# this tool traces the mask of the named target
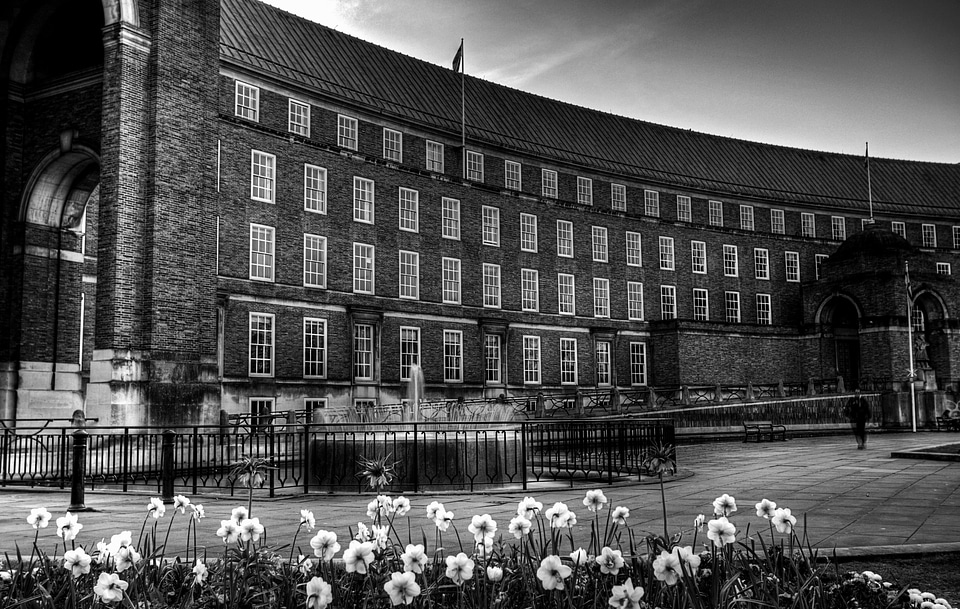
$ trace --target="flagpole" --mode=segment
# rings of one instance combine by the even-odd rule
[[[909,280],[909,263],[905,260],[905,280],[907,295],[907,314],[908,336],[909,370],[908,380],[910,387],[910,400],[912,429],[913,433],[917,431],[916,422],[916,402],[914,384],[916,377],[913,349],[912,326],[912,301],[911,290]]]
[[[874,221],[873,205],[872,200],[872,190],[870,170],[869,155],[869,145],[867,141],[866,146],[866,151],[865,155],[866,159],[867,179],[868,183],[868,198],[869,204],[870,222],[873,223]]]
[[[467,177],[467,165],[465,141],[465,75],[464,39],[462,37],[460,49],[461,49],[460,58],[461,86],[461,118],[462,150],[462,175],[465,180]]]

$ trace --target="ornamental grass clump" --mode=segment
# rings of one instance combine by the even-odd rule
[[[701,516],[669,538],[639,529],[628,507],[614,505],[601,490],[590,490],[579,501],[546,506],[532,497],[523,498],[508,523],[499,523],[489,514],[457,516],[437,500],[415,507],[408,498],[377,493],[342,538],[335,531],[317,530],[314,512],[304,509],[290,518],[300,520],[290,545],[268,545],[267,527],[244,506],[235,507],[217,528],[223,551],[197,555],[196,530],[205,514],[202,507],[179,495],[169,510],[160,500],[149,501],[138,539],[129,531],[119,532],[108,541],[83,540],[83,524],[72,514],[57,519],[57,537],[40,534],[54,518],[43,507],[32,510],[26,521],[37,530],[30,555],[7,556],[0,572],[0,607],[61,608],[146,608],[293,609],[422,607],[427,608],[704,609],[765,607],[799,609],[953,609],[947,599],[915,589],[899,589],[871,571],[842,573],[835,564],[821,563],[805,537],[805,529],[789,509],[765,498],[755,504],[756,514],[738,510],[736,498],[724,493],[713,502],[711,517]],[[188,516],[186,548],[167,548],[177,514]],[[371,473],[374,490],[382,491],[381,470]],[[45,554],[41,547],[53,542],[54,554]]]

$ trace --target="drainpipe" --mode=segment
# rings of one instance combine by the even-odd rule
[[[57,245],[56,268],[54,295],[53,341],[52,372],[50,386],[51,391],[55,390],[56,373],[58,354],[59,332],[59,324],[60,278],[62,262],[62,254],[61,256],[63,228],[60,226],[57,233]]]

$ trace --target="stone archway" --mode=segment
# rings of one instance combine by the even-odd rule
[[[924,390],[938,390],[938,377],[950,369],[950,353],[949,342],[943,331],[947,326],[947,310],[945,304],[938,294],[929,290],[921,290],[913,296],[912,316],[913,346],[914,364],[918,374],[924,382]]]
[[[84,389],[89,370],[89,356],[93,342],[95,318],[96,270],[95,248],[97,228],[96,210],[99,199],[100,165],[98,154],[90,148],[73,142],[72,130],[61,135],[60,148],[49,153],[32,172],[24,190],[19,217],[22,224],[22,245],[19,249],[19,372],[15,388],[15,399],[5,399],[3,416],[9,418],[69,418],[75,410],[84,408]]]
[[[837,376],[842,377],[846,388],[858,387],[862,376],[862,364],[860,340],[860,326],[861,312],[855,301],[844,295],[838,294],[829,298],[822,304],[818,313],[818,323],[821,329],[821,369],[824,376],[828,377]]]

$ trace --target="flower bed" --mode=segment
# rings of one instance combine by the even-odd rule
[[[123,530],[109,540],[82,542],[82,522],[69,512],[56,520],[56,537],[42,535],[53,517],[44,507],[32,510],[26,522],[37,530],[30,554],[8,555],[0,575],[0,607],[223,607],[227,608],[278,607],[458,607],[695,608],[768,606],[809,608],[876,607],[951,609],[948,600],[916,589],[898,590],[870,571],[840,574],[833,565],[818,564],[815,550],[807,545],[791,510],[764,499],[755,505],[756,515],[742,516],[733,497],[724,494],[713,503],[713,517],[701,517],[669,538],[637,534],[626,506],[613,507],[601,490],[588,491],[575,510],[562,502],[546,507],[529,497],[519,503],[516,516],[504,525],[483,514],[459,519],[437,501],[415,509],[405,497],[376,496],[355,528],[346,532],[316,531],[313,513],[302,509],[297,533],[288,545],[266,545],[265,527],[247,506],[236,507],[216,532],[225,542],[218,556],[196,554],[196,528],[203,524],[204,508],[179,495],[169,511],[159,499],[151,499],[138,536]],[[186,521],[188,545],[181,551],[166,546],[174,521]],[[590,530],[582,539],[575,538],[575,525],[582,519],[580,530]],[[398,532],[415,530],[422,525],[419,535]]]

